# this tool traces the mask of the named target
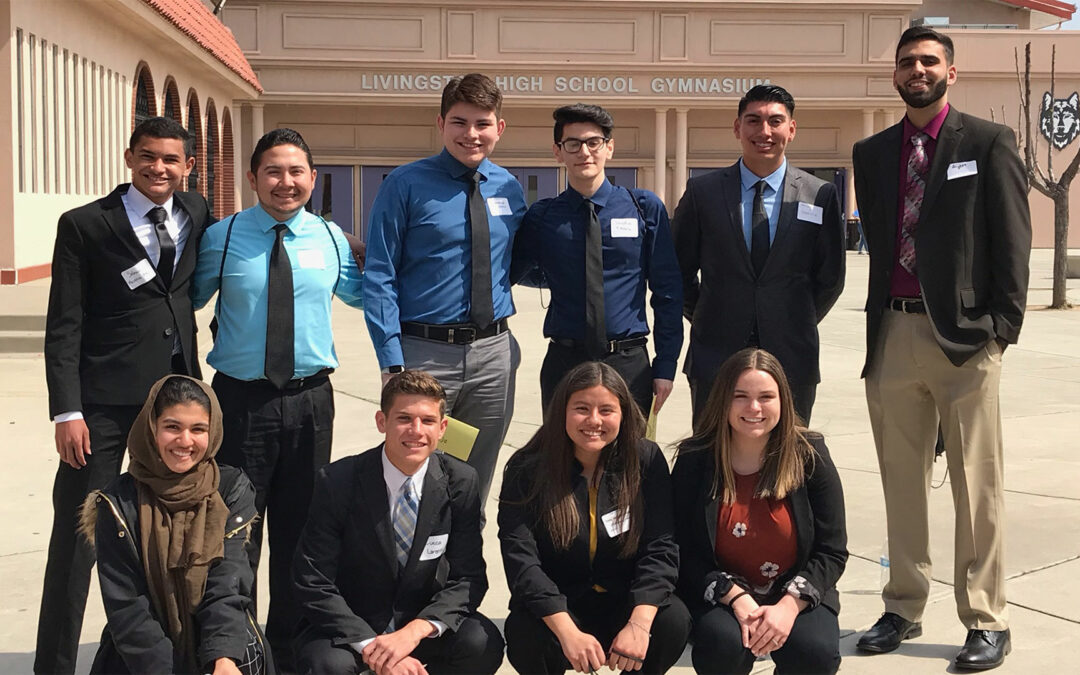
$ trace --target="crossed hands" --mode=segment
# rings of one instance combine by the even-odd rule
[[[786,593],[776,604],[761,606],[748,594],[737,599],[731,607],[736,618],[741,627],[743,646],[751,651],[755,657],[759,657],[781,647],[786,643],[795,619],[806,604],[804,600],[798,600]]]
[[[379,635],[361,650],[361,655],[365,664],[378,675],[428,675],[424,665],[410,655],[416,648],[422,639],[432,634],[432,626],[428,621],[416,619],[398,630],[391,633]]]

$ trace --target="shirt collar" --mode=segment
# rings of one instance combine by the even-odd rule
[[[128,187],[125,197],[130,210],[145,217],[150,210],[158,205],[141,192],[132,184]],[[165,203],[160,205],[164,208],[169,217],[173,216],[174,197],[171,195]]]
[[[905,114],[903,122],[903,132],[902,141],[905,145],[909,143],[912,136],[916,133],[920,131],[936,141],[941,129],[950,109],[950,105],[946,104],[943,108],[926,126],[921,129],[917,129]]]
[[[569,185],[563,194],[569,205],[572,210],[576,209],[587,199],[592,202],[598,207],[603,208],[612,197],[616,188],[606,178],[601,185],[591,197],[587,198],[582,195]]]
[[[277,220],[266,211],[265,211],[260,202],[253,209],[254,216],[257,224],[262,231],[267,232],[271,231],[280,222],[285,223],[289,231],[295,234],[300,230],[304,222],[306,210],[302,208],[288,220],[282,221]]]
[[[411,476],[406,475],[391,463],[386,453],[385,443],[380,454],[382,463],[384,481],[387,487],[388,494],[392,499],[400,493],[406,481],[412,480],[414,491],[419,499],[422,492],[422,486],[430,461],[430,456],[426,459],[417,471]]]
[[[453,178],[461,178],[472,172],[473,169],[463,164],[451,155],[445,146],[438,156],[438,160],[443,169],[447,171]],[[484,158],[475,170],[485,181],[491,172],[493,165],[487,158]]]
[[[766,184],[776,193],[780,191],[786,171],[787,163],[786,156],[779,167],[774,172],[763,178],[758,176],[748,169],[740,157],[739,163],[742,191],[751,191],[759,180],[765,180]]]

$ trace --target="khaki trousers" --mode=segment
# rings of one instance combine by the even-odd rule
[[[935,339],[927,314],[908,314],[886,309],[874,358],[865,385],[886,504],[890,579],[882,593],[885,609],[912,621],[920,621],[928,597],[932,566],[929,549],[928,496],[938,424],[943,429],[949,478],[955,509],[955,555],[954,590],[959,618],[968,629],[1004,630],[1008,625],[1004,586],[1004,529],[1003,454],[999,401],[1001,350],[994,340],[959,368],[949,361]]]

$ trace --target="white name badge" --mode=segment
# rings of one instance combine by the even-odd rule
[[[806,202],[799,202],[797,209],[797,219],[820,225],[823,223],[823,208]]]
[[[636,238],[639,233],[639,222],[637,218],[612,218],[610,222],[611,234],[612,238]]]
[[[419,560],[424,561],[436,559],[443,555],[447,546],[449,534],[442,534],[429,537],[420,556]]]
[[[132,291],[137,288],[152,280],[156,276],[156,272],[150,262],[144,258],[133,266],[121,272],[122,277]]]
[[[507,198],[495,197],[486,199],[489,213],[494,216],[509,216],[513,214]]]
[[[948,166],[947,171],[947,180],[951,180],[977,174],[978,173],[976,160],[969,160],[971,161],[953,163]]]
[[[601,516],[601,519],[610,538],[614,538],[623,533],[629,530],[630,524],[630,515],[628,510],[625,514],[623,518],[619,519],[617,511],[612,511]]]
[[[322,250],[316,249],[306,249],[297,251],[298,264],[301,269],[325,269],[325,263]]]

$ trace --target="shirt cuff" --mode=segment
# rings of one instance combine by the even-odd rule
[[[349,643],[350,647],[354,649],[357,654],[362,654],[362,650],[369,644],[374,641],[375,637],[357,642]]]
[[[448,627],[444,622],[438,620],[426,619],[433,627],[433,633],[425,637],[430,638],[436,638],[440,637],[444,634]]]
[[[76,420],[84,419],[83,413],[80,411],[68,411],[54,416],[52,420],[56,423],[61,423]]]

